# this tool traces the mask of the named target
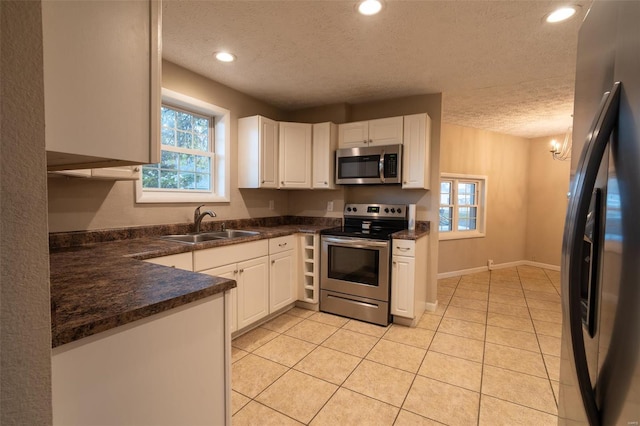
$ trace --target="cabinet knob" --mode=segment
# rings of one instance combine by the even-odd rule
[[[242,273],[244,272],[244,269],[240,269],[239,272]]]
[[[281,184],[284,185],[284,181],[281,181]]]
[[[396,261],[393,261],[392,264],[395,265],[397,264]]]
[[[233,273],[236,274],[239,272],[238,270],[234,270]]]
[[[285,243],[279,243],[278,246],[281,247],[285,247],[287,245],[286,241]]]
[[[324,184],[326,185],[329,183],[326,181],[324,181]]]
[[[403,184],[407,184],[409,182],[405,181],[404,180]]]
[[[264,184],[265,182],[265,180],[262,180],[261,183]]]
[[[367,140],[364,140],[363,143],[366,144],[367,144]]]
[[[275,260],[273,260],[272,259],[271,264],[275,264]]]
[[[138,167],[136,167],[132,170],[135,172],[139,172],[140,170],[140,168]]]

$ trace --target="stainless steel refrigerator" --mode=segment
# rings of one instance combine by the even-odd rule
[[[559,401],[559,425],[639,425],[640,418],[640,0],[626,1],[594,1],[579,32],[576,76],[570,197],[565,229],[561,270],[563,320]]]

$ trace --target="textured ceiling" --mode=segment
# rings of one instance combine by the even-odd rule
[[[578,29],[591,1],[583,0],[577,16],[566,22],[552,25],[542,22],[545,15],[564,2],[543,0],[529,1],[419,1],[387,0],[381,14],[366,18],[355,12],[356,1],[331,0],[245,1],[198,1],[170,0],[163,3],[163,55],[165,59],[286,110],[336,103],[356,103],[410,95],[443,92],[443,122],[527,137],[536,137],[564,133],[571,122]],[[230,50],[239,60],[230,64],[219,63],[211,55],[217,50]]]

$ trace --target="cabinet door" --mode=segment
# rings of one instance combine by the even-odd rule
[[[398,117],[394,117],[372,120],[369,121],[368,139],[370,145],[382,145],[403,144],[403,116]]]
[[[339,148],[350,148],[367,146],[369,138],[369,129],[367,121],[362,121],[360,122],[345,123],[339,125]]]
[[[114,167],[94,169],[91,170],[91,177],[98,179],[111,180],[139,180],[141,174],[139,166],[124,166],[120,167]]]
[[[414,291],[415,269],[415,259],[410,257],[398,256],[392,256],[392,279],[391,302],[391,314],[408,318],[414,318]]]
[[[190,271],[193,271],[192,252],[181,253],[154,258],[147,259],[144,261],[151,263],[167,266],[174,268]]]
[[[402,189],[407,189],[414,188],[429,189],[430,177],[430,117],[426,114],[417,114],[404,117],[403,177]]]
[[[210,269],[200,272],[208,275],[226,278],[228,279],[237,280],[238,272],[238,267],[236,263],[215,268]],[[238,287],[237,287],[230,290],[231,320],[230,332],[235,332],[238,328],[237,303],[237,297]]]
[[[295,301],[296,299],[294,283],[294,276],[293,251],[290,250],[270,256],[270,313],[271,313]]]
[[[159,30],[160,24],[159,1],[83,2],[47,1],[42,3],[42,17],[46,139],[47,160],[50,171],[65,168],[86,168],[90,165],[146,164],[159,161],[160,143],[159,137],[160,92],[161,82]]]
[[[260,180],[259,187],[264,188],[278,188],[278,122],[263,117],[259,117],[260,132]],[[251,167],[251,165],[246,165],[239,164],[239,167]],[[239,158],[240,161],[245,161],[247,159]]]
[[[335,189],[335,172],[335,151],[337,143],[337,126],[332,122],[313,124],[312,184],[312,188],[317,189]]]
[[[311,188],[311,158],[312,142],[311,137],[312,129],[311,124],[279,122],[279,162],[280,188],[297,188],[306,189]]]
[[[238,298],[237,302],[238,306],[238,328],[240,329],[268,315],[269,311],[269,271],[268,256],[238,263],[238,290],[237,294]]]

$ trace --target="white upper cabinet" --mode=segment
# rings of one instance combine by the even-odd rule
[[[278,122],[261,116],[253,116],[238,119],[238,188],[278,188]]]
[[[279,187],[285,189],[311,189],[311,183],[312,134],[312,125],[303,123],[279,122],[279,169],[280,183]]]
[[[402,189],[430,189],[430,145],[431,123],[430,117],[426,113],[404,116],[403,178],[402,183]]]
[[[340,124],[339,127],[339,148],[348,148],[368,146],[402,144],[403,142],[403,116],[357,122]]]
[[[139,180],[141,175],[141,167],[137,166],[122,166],[120,167],[115,167],[92,169],[79,169],[56,171],[49,172],[49,176],[54,175],[71,177],[90,178],[102,180]]]
[[[160,148],[161,56],[161,4],[157,1],[88,1],[78,2],[44,1],[42,6],[44,87],[47,163],[49,170],[77,169],[151,163],[159,161]]]
[[[312,188],[317,189],[335,189],[334,177],[335,165],[335,151],[337,147],[338,131],[338,126],[330,122],[326,122],[313,125],[313,146],[312,183]]]

